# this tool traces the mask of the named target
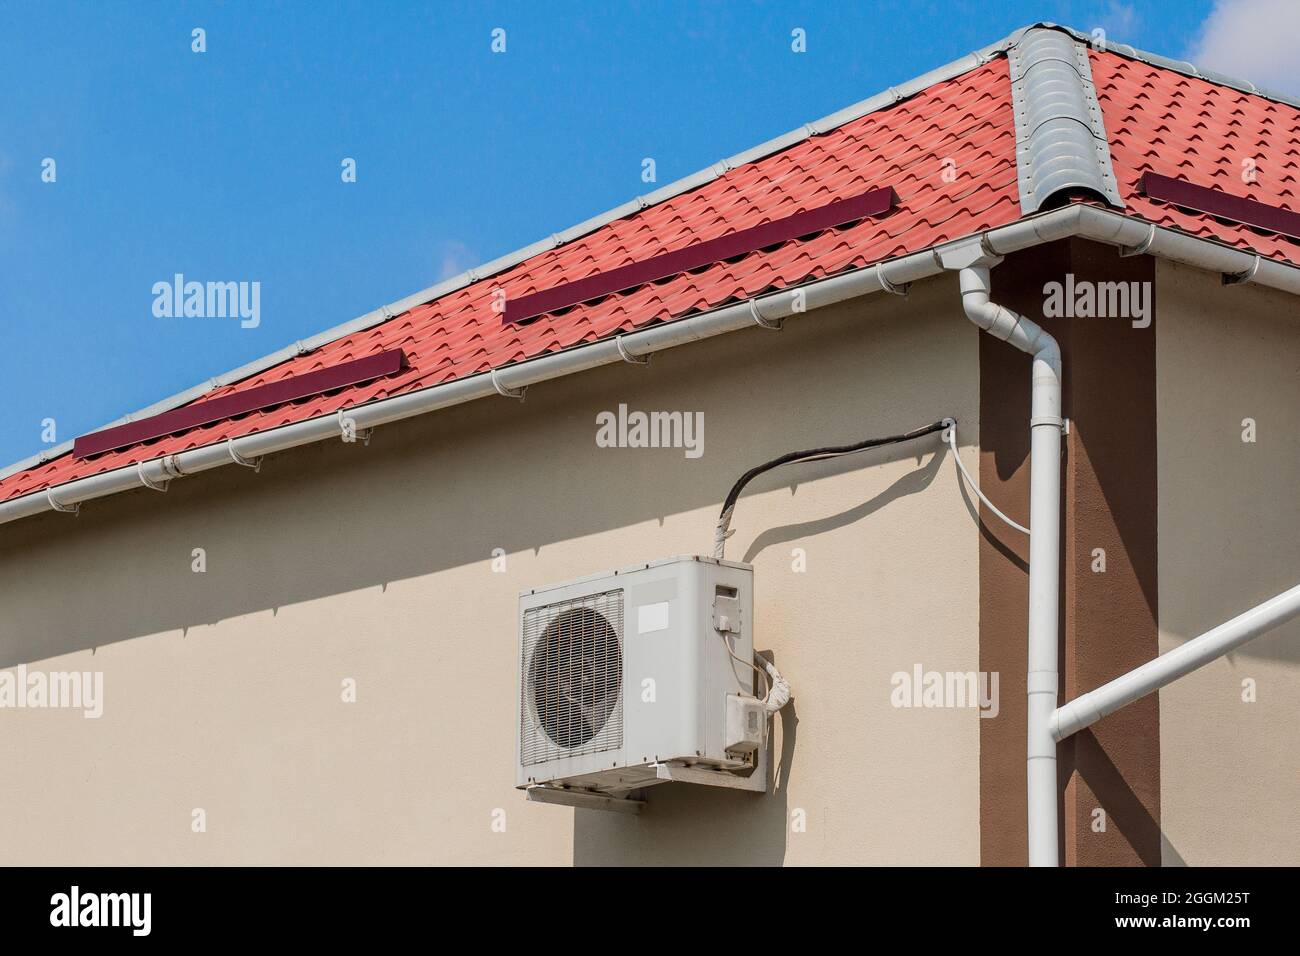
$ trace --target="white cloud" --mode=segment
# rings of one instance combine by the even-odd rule
[[[1139,22],[1138,14],[1132,4],[1119,2],[1119,0],[1110,0],[1106,13],[1102,19],[1101,26],[1106,32],[1109,39],[1124,42],[1135,33]]]
[[[479,263],[472,252],[465,244],[458,241],[445,241],[440,243],[437,255],[438,260],[439,280],[447,279],[458,275]]]
[[[1187,58],[1200,68],[1217,71],[1231,77],[1248,80],[1260,86],[1294,94],[1300,91],[1300,4],[1295,0],[1216,0],[1213,10],[1202,26],[1200,35],[1192,45]]]

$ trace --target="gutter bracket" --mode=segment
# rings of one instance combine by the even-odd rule
[[[229,438],[226,443],[226,449],[234,463],[241,466],[253,468],[256,473],[260,473],[262,462],[262,456],[252,459],[245,458],[237,451],[234,445],[234,438]]]
[[[164,493],[168,490],[170,479],[158,482],[149,479],[145,472],[144,465],[147,463],[142,461],[138,463],[136,468],[137,474],[143,486],[152,490]]]
[[[54,498],[52,493],[53,489],[50,488],[46,490],[46,498],[52,510],[62,513],[67,513],[75,515],[79,513],[79,503],[74,503],[70,505],[65,505],[59,502]]]
[[[1150,224],[1146,238],[1135,246],[1127,246],[1119,248],[1119,255],[1122,257],[1132,257],[1144,255],[1148,252],[1155,239],[1157,232],[1157,228],[1155,224]]]
[[[499,380],[498,375],[499,369],[494,368],[490,374],[491,382],[494,388],[501,396],[516,399],[522,402],[525,398],[527,386],[516,389],[512,389],[502,384]]]
[[[650,364],[651,354],[647,354],[643,356],[638,356],[629,352],[624,344],[623,340],[625,336],[621,335],[615,338],[616,346],[620,356],[624,362],[637,365],[646,366]]]
[[[349,408],[340,408],[336,414],[342,439],[346,443],[353,443],[359,438],[364,446],[368,447],[373,429],[366,429],[358,430],[354,419],[345,414]],[[256,461],[259,471],[261,460],[260,456]],[[229,449],[233,457],[236,453],[233,448]],[[240,461],[241,465],[247,463]]]
[[[1224,285],[1241,284],[1245,284],[1249,283],[1253,280],[1259,269],[1262,259],[1261,255],[1255,254],[1250,268],[1241,273],[1231,274],[1224,274],[1222,280]]]
[[[770,320],[765,318],[762,314],[758,306],[758,300],[756,298],[749,300],[750,313],[756,324],[763,328],[778,331],[783,329],[783,319]]]
[[[889,280],[884,270],[884,262],[876,264],[876,276],[882,287],[885,292],[903,297],[907,297],[910,287],[910,283],[896,284]]]

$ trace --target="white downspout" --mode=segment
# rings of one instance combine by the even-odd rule
[[[1057,707],[1058,681],[1059,555],[1061,498],[1062,366],[1059,347],[1055,339],[1035,322],[990,301],[990,268],[1002,259],[990,253],[977,241],[941,256],[943,266],[958,269],[963,306],[968,318],[985,331],[1032,356],[1029,605],[1028,611],[1027,738],[1028,851],[1030,866],[1058,866],[1057,744],[1052,732],[1052,719]]]

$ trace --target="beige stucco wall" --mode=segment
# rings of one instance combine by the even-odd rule
[[[1258,287],[1224,287],[1217,276],[1162,262],[1158,264],[1159,540],[1159,612],[1162,654],[1300,581],[1300,312],[1293,297]],[[1162,823],[1165,865],[1295,864],[1300,862],[1300,831],[1295,824],[1300,797],[1300,622],[1293,622],[1165,688],[1160,694]],[[1242,421],[1249,417],[1257,422],[1257,442],[1244,444]],[[1243,680],[1255,681],[1257,701],[1243,702]]]
[[[717,505],[734,478],[749,466],[795,448],[891,433],[955,413],[973,469],[978,407],[977,331],[956,312],[955,284],[946,278],[914,287],[908,300],[883,295],[791,321],[783,333],[750,330],[658,355],[649,369],[620,365],[534,388],[523,405],[501,398],[381,428],[368,447],[332,442],[268,458],[260,475],[235,467],[176,482],[166,496],[143,490],[88,505],[78,518],[53,513],[0,528],[0,666],[104,672],[104,717],[54,710],[0,711],[0,863],[57,864],[744,862],[748,863],[978,863],[978,719],[975,710],[891,708],[889,675],[919,663],[935,671],[978,669],[977,528],[939,444],[792,468],[757,481],[739,506],[728,556],[756,565],[758,648],[771,650],[796,690],[778,742],[780,788],[768,797],[688,787],[655,789],[640,819],[530,804],[513,787],[517,590],[681,552],[708,551]],[[634,409],[705,411],[705,456],[688,461],[679,450],[597,449],[594,416],[622,402]],[[343,679],[357,680],[357,703],[340,701]],[[191,832],[191,809],[206,810],[207,832]],[[207,573],[191,571],[192,549],[206,549]],[[792,548],[806,550],[807,573],[792,571]],[[492,549],[506,550],[507,572],[492,572]],[[789,832],[794,810],[805,812],[806,832]],[[505,809],[505,833],[492,831],[494,809]]]

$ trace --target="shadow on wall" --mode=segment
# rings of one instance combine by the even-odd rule
[[[658,865],[775,866],[784,863],[789,829],[788,787],[797,733],[797,701],[792,700],[776,719],[780,730],[780,752],[766,795],[694,785],[668,784],[648,789],[646,796],[647,804],[638,815],[575,809],[573,864],[580,866]]]
[[[88,503],[79,517],[50,513],[0,528],[0,668],[99,648],[126,705],[95,728],[146,726],[148,767],[118,765],[113,794],[95,800],[113,827],[141,800],[153,808],[189,800],[190,789],[220,790],[243,818],[226,829],[218,860],[311,859],[330,838],[355,861],[554,862],[600,863],[776,863],[817,858],[824,850],[791,836],[787,790],[794,767],[796,698],[779,720],[776,782],[765,796],[680,784],[652,788],[639,818],[527,805],[514,783],[518,590],[679,553],[709,553],[718,508],[730,485],[748,468],[792,450],[896,433],[955,414],[965,443],[977,441],[977,329],[953,313],[954,283],[946,279],[913,287],[910,299],[856,302],[790,322],[781,334],[755,328],[657,355],[649,369],[619,364],[532,388],[526,401],[484,400],[377,429],[369,446],[329,441],[269,457],[260,472],[232,467],[177,481],[166,494],[143,490]],[[886,799],[855,785],[864,767],[901,761],[922,774],[891,784],[910,820],[930,794],[961,788],[974,766],[975,733],[936,740],[949,762],[916,760],[921,723],[889,741],[854,732],[859,717],[886,712],[893,653],[868,641],[851,642],[832,665],[833,625],[847,605],[859,621],[871,606],[885,613],[882,635],[915,637],[913,588],[929,569],[973,597],[972,542],[943,444],[931,435],[917,442],[773,471],[749,485],[737,509],[730,558],[752,558],[763,578],[760,647],[777,648],[820,743],[801,752],[795,801],[856,808],[852,839],[876,858],[908,860],[912,842],[874,810]],[[634,410],[703,413],[705,454],[691,459],[679,448],[598,448],[596,415],[625,405]],[[974,661],[973,619],[953,613],[924,630],[930,651]],[[932,820],[936,854],[960,844],[973,862],[973,784],[958,818]],[[151,862],[191,861],[189,847],[144,835],[137,841]],[[338,679],[356,676],[364,704],[341,711]],[[51,750],[25,737],[34,780]],[[509,811],[511,837],[487,829],[493,807]],[[794,541],[812,552],[806,577],[790,565]],[[880,695],[862,695],[863,668],[878,668]],[[320,802],[318,828],[309,814],[285,828],[286,815]],[[856,747],[862,758],[847,774],[834,758]],[[77,759],[91,765],[109,750],[86,746]],[[191,570],[196,547],[206,552],[206,572]],[[508,555],[508,568],[496,574],[494,550]],[[29,789],[20,814],[42,797]]]
[[[45,514],[0,528],[0,668],[151,634],[218,623],[231,618],[472,565],[488,566],[496,547],[512,555],[686,512],[715,507],[745,468],[801,446],[903,431],[961,409],[969,388],[951,367],[950,350],[931,348],[937,331],[961,341],[976,333],[950,320],[910,324],[873,321],[870,301],[788,324],[773,352],[774,332],[736,333],[656,356],[651,371],[618,364],[534,388],[525,402],[485,400],[379,428],[369,446],[328,441],[268,457],[260,473],[230,467],[175,481],[166,495],[143,489],[84,504],[81,515]],[[922,456],[932,460],[886,493],[842,515],[764,531],[748,550],[746,560],[770,545],[844,526],[928,485],[945,455],[936,437],[781,470],[761,476],[745,490],[734,525],[745,535],[746,500],[754,495]],[[622,404],[638,409],[700,410],[706,418],[706,455],[690,460],[678,449],[608,449],[596,447],[595,414]],[[922,403],[887,378],[860,374],[864,356],[927,382]],[[710,529],[672,549],[672,553],[709,553]],[[823,382],[832,399],[802,403],[810,382]],[[495,576],[494,589],[550,583]],[[204,549],[206,573],[191,572],[193,549]],[[627,552],[621,565],[664,555]],[[579,573],[603,571],[604,557]]]
[[[1062,765],[1075,767],[1092,794],[1104,794],[1107,822],[1119,830],[1144,866],[1157,867],[1162,865],[1162,846],[1181,863],[1181,858],[1166,835],[1097,739],[1092,729],[1084,729],[1063,744]]]
[[[804,539],[850,525],[866,518],[902,497],[924,491],[936,477],[940,465],[948,456],[946,447],[941,447],[931,454],[927,462],[896,481],[883,492],[857,506],[841,513],[812,520],[765,529],[752,541],[742,560],[750,564],[766,549],[783,543]],[[973,518],[978,518],[977,513],[971,511]],[[970,506],[967,498],[968,511]]]

